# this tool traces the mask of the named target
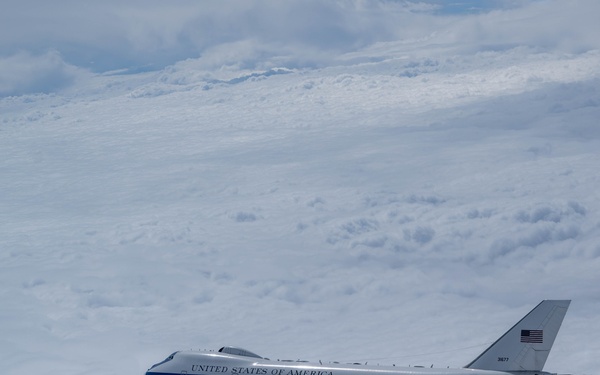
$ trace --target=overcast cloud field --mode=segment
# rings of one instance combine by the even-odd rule
[[[597,374],[600,349],[600,35],[599,1],[312,1],[104,1],[100,2],[4,0],[0,14],[0,356],[3,374],[140,374],[176,350],[240,346],[272,359],[295,359],[445,367],[463,367],[543,299],[573,299],[545,371],[583,375]]]

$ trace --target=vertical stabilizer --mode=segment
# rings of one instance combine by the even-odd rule
[[[466,366],[466,368],[503,371],[542,371],[545,363],[570,303],[570,300],[544,300],[500,338],[474,360]]]

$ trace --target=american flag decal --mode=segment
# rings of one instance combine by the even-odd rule
[[[521,334],[520,341],[522,343],[543,343],[543,330],[521,330]]]

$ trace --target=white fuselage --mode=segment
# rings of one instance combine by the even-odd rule
[[[193,351],[180,351],[173,354],[172,358],[154,366],[147,371],[146,375],[171,375],[175,374],[200,375],[510,375],[506,372],[472,369],[425,368],[415,367],[377,366],[312,363],[304,362],[277,361],[224,353]]]

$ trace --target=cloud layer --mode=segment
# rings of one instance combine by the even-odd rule
[[[66,63],[99,72],[117,69],[157,69],[188,58],[206,57],[220,64],[243,64],[254,67],[270,64],[284,64],[290,67],[324,65],[341,54],[358,50],[377,43],[392,41],[418,42],[447,48],[494,49],[522,45],[573,53],[598,48],[598,27],[593,16],[600,11],[598,2],[580,0],[572,2],[552,1],[521,2],[519,7],[511,7],[514,3],[497,2],[495,8],[469,15],[438,14],[439,2],[425,3],[347,0],[334,2],[306,1],[289,1],[284,3],[267,0],[248,2],[235,0],[224,2],[199,2],[187,0],[167,3],[160,1],[107,1],[99,3],[85,3],[69,0],[53,2],[8,0],[0,19],[0,55],[6,59],[24,52],[36,56],[44,55],[50,51],[58,51]]]
[[[0,222],[0,346],[6,375],[53,370],[65,374],[138,374],[176,349],[238,345],[270,357],[408,365],[463,366],[543,298],[570,298],[574,300],[547,366],[549,372],[595,374],[600,346],[597,312],[600,308],[600,198],[598,190],[600,157],[600,59],[596,1],[495,1],[486,9],[470,9],[476,2],[450,10],[441,2],[364,1],[216,2],[109,1],[100,3],[23,1],[8,0],[0,21]]]
[[[6,58],[0,58],[0,96],[20,95],[33,92],[42,93],[49,93],[71,85],[77,77],[83,74],[82,70],[66,63],[64,61],[59,53],[55,51],[51,51],[36,56],[26,52],[21,52]]]

